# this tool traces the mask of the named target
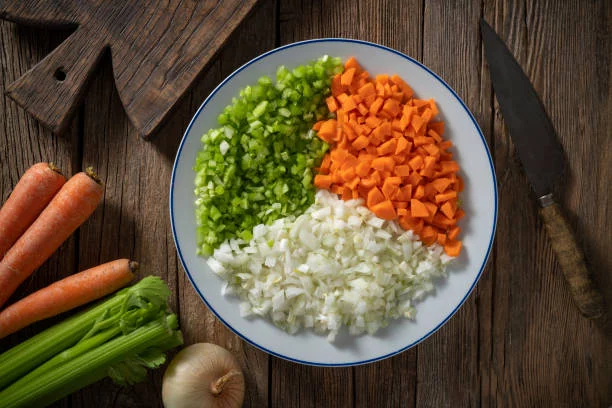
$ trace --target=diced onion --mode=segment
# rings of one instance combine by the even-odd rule
[[[303,328],[312,328],[316,333],[327,334],[328,340],[333,341],[341,327],[346,326],[350,334],[374,333],[394,319],[401,317],[412,319],[415,315],[414,302],[434,290],[433,278],[445,276],[446,266],[453,258],[446,256],[439,245],[424,246],[412,231],[405,231],[393,221],[382,220],[365,208],[362,200],[343,201],[329,191],[319,190],[315,197],[315,203],[301,215],[279,219],[270,225],[258,225],[253,230],[253,237],[249,243],[224,242],[208,260],[212,270],[228,282],[228,287],[223,293],[238,295],[242,301],[240,311],[243,316],[258,315],[270,318],[278,326],[292,334]]]

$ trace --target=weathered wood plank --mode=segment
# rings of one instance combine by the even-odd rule
[[[42,127],[24,111],[3,94],[7,85],[34,65],[66,37],[67,33],[54,33],[44,30],[19,27],[11,23],[0,21],[0,203],[4,203],[21,176],[31,165],[41,161],[53,161],[67,177],[74,171],[78,148],[78,127],[75,120],[66,133],[59,135],[53,135]],[[76,268],[77,239],[73,235],[37,270],[19,287],[8,303],[15,301],[27,295],[75,272]],[[62,315],[32,325],[0,341],[0,353],[62,320],[66,316]],[[67,402],[63,401],[54,405],[66,406]]]
[[[454,317],[435,334],[418,346],[418,364],[416,399],[416,405],[441,407],[456,406],[478,406],[480,401],[479,338],[481,334],[479,326],[480,313],[483,312],[483,320],[488,318],[486,310],[479,309],[479,298],[489,299],[490,285],[483,285],[475,290]],[[486,126],[490,121],[490,86],[487,80],[481,76],[481,54],[478,24],[481,13],[481,3],[476,1],[446,2],[426,1],[424,13],[423,46],[423,62],[442,77],[458,94],[472,112],[488,138],[490,134]],[[490,267],[484,274],[491,273]]]
[[[495,150],[500,188],[500,219],[497,236],[497,251],[492,336],[492,371],[489,401],[490,406],[607,406],[610,402],[611,369],[609,364],[610,344],[592,323],[581,317],[572,300],[537,214],[537,207],[513,148],[496,103],[495,108]],[[596,279],[607,291],[608,305],[610,301],[610,272],[612,265],[609,249],[611,222],[608,214],[610,167],[608,162],[610,151],[609,13],[604,2],[545,2],[497,1],[494,27],[505,40],[532,81],[551,117],[567,156],[567,171],[557,191],[590,261]]]

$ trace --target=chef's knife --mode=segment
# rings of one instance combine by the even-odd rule
[[[553,248],[564,275],[569,285],[574,300],[581,313],[586,317],[592,319],[601,318],[605,313],[603,298],[593,283],[585,263],[584,256],[568,223],[554,199],[552,193],[553,184],[562,175],[565,159],[552,124],[530,81],[504,43],[483,18],[480,25],[486,58],[489,65],[493,87],[511,137],[525,172],[541,206],[540,213],[543,220]]]

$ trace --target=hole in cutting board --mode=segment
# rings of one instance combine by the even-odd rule
[[[60,82],[64,81],[66,78],[66,74],[63,68],[64,67],[61,67],[57,69],[56,70],[53,76],[54,76],[55,79]]]

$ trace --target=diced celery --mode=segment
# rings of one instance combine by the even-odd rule
[[[219,128],[210,130],[201,138],[202,150],[198,152],[194,167],[196,173],[195,184],[198,253],[207,256],[225,240],[238,237],[248,242],[253,226],[262,223],[270,223],[277,219],[302,211],[314,202],[313,168],[318,166],[329,146],[314,136],[311,128],[315,121],[328,117],[325,98],[330,92],[331,77],[342,70],[341,59],[324,56],[315,61],[289,70],[282,65],[276,69],[276,82],[264,75],[256,83],[242,89],[218,117]]]

